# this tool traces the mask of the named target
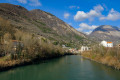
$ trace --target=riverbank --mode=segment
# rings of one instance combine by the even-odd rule
[[[87,51],[81,54],[83,57],[93,61],[95,61],[102,64],[106,65],[113,68],[117,70],[120,70],[120,61],[118,57],[109,55],[107,54],[104,55],[91,53],[91,51]]]
[[[40,63],[46,60],[49,60],[61,57],[68,55],[76,55],[71,53],[70,53],[66,53],[63,55],[59,55],[51,57],[40,57],[42,58],[38,57],[40,58],[28,59],[24,59],[10,60],[5,60],[9,58],[7,56],[0,58],[0,72],[9,70],[17,67],[29,65]],[[6,57],[7,57],[7,58],[6,59]]]
[[[2,71],[11,70],[9,69],[15,68],[19,66],[23,66],[27,65],[32,64],[31,60],[25,59],[27,60],[23,60],[17,59],[19,60],[14,60],[4,61],[0,61],[0,73]]]
[[[115,70],[100,64],[93,61],[92,61],[85,59],[79,55],[68,55],[54,59],[44,61],[40,63],[26,66],[19,67],[12,69],[8,71],[0,72],[0,79],[3,80],[60,80],[58,79],[63,80],[101,80],[101,76],[102,78],[102,80],[120,80],[120,75],[119,77],[120,71]]]

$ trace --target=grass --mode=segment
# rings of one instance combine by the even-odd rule
[[[47,27],[37,26],[42,32],[47,33],[51,33],[52,29],[48,28],[49,27],[45,28]]]
[[[84,39],[84,38],[78,35],[74,34],[74,36],[77,40],[81,40]]]
[[[46,24],[38,20],[36,20],[36,22],[42,24],[40,25],[46,26]]]
[[[32,24],[36,25],[41,31],[45,33],[51,33],[52,30],[51,28],[46,27],[46,24],[37,20],[37,19],[36,22],[31,21]],[[37,23],[40,23],[42,25],[41,26],[38,24]],[[36,23],[36,22],[38,22]]]
[[[3,57],[1,57],[0,60],[0,62],[5,61],[7,58],[7,56]]]
[[[38,27],[42,32],[47,33],[51,33],[52,29],[44,26],[46,26],[46,24],[45,23],[38,21],[36,21],[36,22],[41,24],[42,26],[39,25],[33,22],[32,23]]]
[[[116,69],[120,70],[120,49],[117,47],[111,48],[107,48],[100,46],[96,47],[95,47],[90,50],[92,51],[86,51],[82,53],[82,56],[95,61],[101,63],[112,67]]]

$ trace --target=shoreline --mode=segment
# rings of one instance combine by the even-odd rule
[[[32,60],[28,59],[20,59],[16,60],[6,61],[1,65],[1,62],[0,65],[0,72],[2,72],[10,70],[18,67],[27,66],[34,64],[38,64],[44,62],[42,61],[50,60],[62,57],[69,55],[67,56],[72,55],[79,55],[79,54],[75,54],[69,53],[68,54],[60,55],[61,56],[57,56],[45,58],[38,59],[40,58],[36,59],[38,58]],[[112,68],[112,69],[119,70],[120,70],[120,66],[119,68],[115,66],[111,65],[108,64],[110,63],[104,63],[98,60],[94,59],[93,59],[90,57],[86,56],[82,54],[80,54],[80,55],[84,58],[98,63]],[[12,64],[11,65],[11,63],[12,63]]]
[[[18,67],[30,65],[34,64],[38,64],[46,60],[50,60],[53,59],[58,58],[69,55],[74,55],[76,54],[68,53],[66,54],[57,56],[44,58],[37,58],[32,60],[28,59],[20,59],[7,61],[2,61],[4,62],[0,63],[0,72],[2,72],[10,70]]]
[[[114,57],[110,57],[113,58],[110,60],[106,60],[105,62],[101,59],[105,59],[107,57],[105,56],[98,59],[94,58],[93,59],[90,55],[89,57],[83,54],[81,54],[82,57],[89,60],[93,61],[106,66],[111,67],[111,68],[116,70],[120,70],[120,62],[118,62],[117,58],[115,63],[114,61],[111,65],[111,61],[113,60]],[[97,57],[99,57],[98,55]]]

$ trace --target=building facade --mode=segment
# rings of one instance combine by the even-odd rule
[[[105,47],[113,47],[113,42],[112,42],[103,41],[99,44]]]
[[[83,46],[81,48],[81,52],[86,51],[88,51],[90,48],[91,47]]]

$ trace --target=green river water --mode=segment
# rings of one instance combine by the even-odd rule
[[[69,56],[65,56],[60,58],[49,60],[39,64],[30,65],[16,68],[8,71],[2,72],[0,72],[0,80],[120,80],[120,71],[119,71],[112,69],[111,68],[101,64],[97,63],[93,61],[88,60],[83,58],[79,55],[73,55]]]

